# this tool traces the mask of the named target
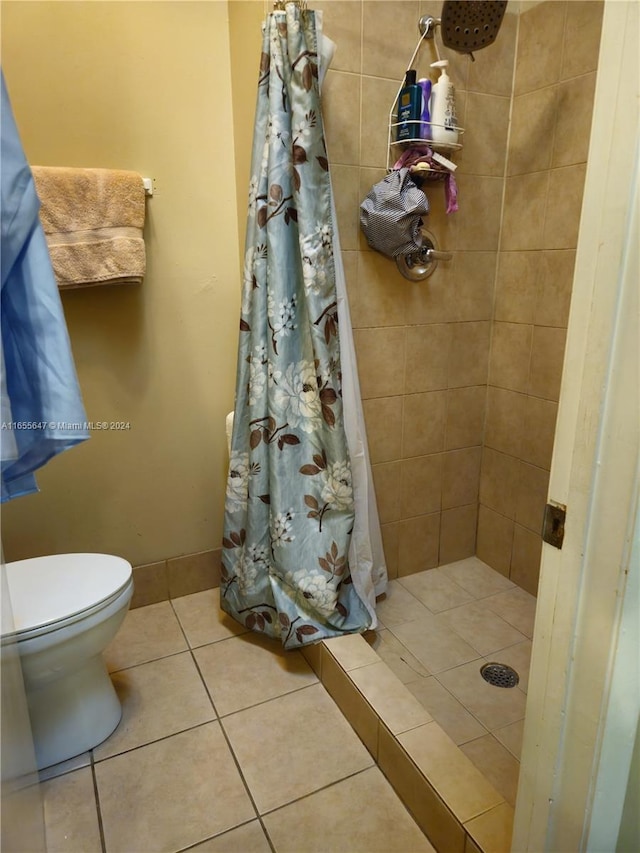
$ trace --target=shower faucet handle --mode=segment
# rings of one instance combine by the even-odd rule
[[[435,248],[426,246],[422,250],[426,255],[427,259],[431,261],[443,260],[451,260],[453,257],[452,252],[436,250]]]

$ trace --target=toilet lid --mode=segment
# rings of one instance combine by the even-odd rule
[[[132,570],[130,563],[124,559],[116,556],[101,554],[73,553],[33,558],[6,564],[7,578],[15,632],[19,633],[29,631],[47,624],[68,619],[89,609],[114,596],[130,581]]]

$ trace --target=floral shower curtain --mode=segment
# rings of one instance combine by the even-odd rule
[[[264,29],[250,187],[234,423],[225,512],[221,607],[248,628],[278,637],[288,649],[339,634],[362,631],[372,623],[371,611],[355,590],[348,561],[354,518],[352,475],[343,419],[338,311],[333,250],[332,199],[319,99],[315,13],[291,4],[269,15]]]

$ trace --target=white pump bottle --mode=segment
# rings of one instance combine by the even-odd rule
[[[431,67],[441,69],[441,75],[432,88],[431,103],[431,135],[434,143],[441,143],[456,144],[458,140],[458,135],[455,106],[455,96],[454,87],[447,73],[447,68],[449,63],[446,59],[431,63]]]

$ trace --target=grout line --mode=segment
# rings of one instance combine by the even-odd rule
[[[94,793],[97,815],[101,849],[102,853],[106,853],[106,844],[104,832],[104,827],[100,804],[99,793],[95,769],[93,750],[90,750],[90,763]]]
[[[201,845],[210,841],[217,841],[227,836],[231,833],[254,822],[257,818],[252,818],[238,824],[215,835],[209,836],[207,838],[199,840],[188,846],[180,848],[176,853],[184,853],[200,846]]]

